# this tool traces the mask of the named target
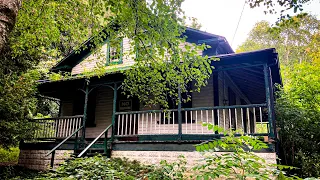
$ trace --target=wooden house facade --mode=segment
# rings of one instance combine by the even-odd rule
[[[176,159],[178,154],[185,154],[192,161],[200,157],[195,153],[193,145],[207,140],[224,137],[219,132],[209,131],[200,123],[207,122],[227,129],[239,130],[246,134],[262,137],[271,146],[262,155],[269,156],[275,161],[275,146],[273,142],[276,138],[274,106],[274,84],[281,84],[278,58],[275,49],[269,49],[235,54],[224,37],[189,28],[186,29],[187,42],[194,43],[206,43],[212,47],[198,54],[221,59],[210,63],[215,67],[206,87],[201,88],[201,92],[193,92],[190,102],[171,105],[167,111],[156,105],[147,108],[135,98],[128,98],[121,93],[121,84],[125,78],[121,70],[129,70],[134,63],[134,57],[125,54],[130,50],[130,39],[121,40],[119,48],[114,48],[107,42],[102,45],[100,56],[93,54],[88,50],[84,50],[79,53],[73,52],[56,65],[52,70],[57,72],[61,71],[68,72],[75,76],[93,69],[101,64],[105,66],[107,72],[103,77],[77,78],[55,81],[43,81],[39,86],[39,92],[44,96],[59,99],[60,103],[59,117],[33,120],[37,127],[33,139],[21,143],[20,147],[21,151],[19,164],[35,169],[42,169],[49,164],[54,165],[64,159],[54,154],[63,152],[81,157],[94,150],[100,150],[108,156],[115,157],[125,157],[151,163],[155,163],[162,159]],[[84,45],[88,45],[92,42],[88,40]],[[28,157],[33,152],[34,156]],[[39,162],[42,158],[43,162]]]

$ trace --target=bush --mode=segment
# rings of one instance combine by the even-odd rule
[[[8,163],[13,164],[18,162],[19,155],[20,151],[18,147],[14,147],[7,149],[1,148],[0,146],[0,164],[3,163]]]
[[[18,180],[25,179],[32,179],[38,176],[39,176],[39,171],[33,170],[28,169],[20,166],[14,165],[15,166],[10,165],[8,166],[0,166],[0,179],[14,179]]]
[[[164,168],[160,168],[156,166],[149,166],[140,164],[138,161],[129,161],[126,159],[115,158],[109,159],[100,155],[92,157],[78,158],[67,161],[60,166],[55,170],[41,175],[37,179],[85,179],[121,179],[125,180],[146,179],[152,180],[161,179],[167,180],[171,179],[168,174],[164,173]],[[164,165],[168,165],[166,162]]]

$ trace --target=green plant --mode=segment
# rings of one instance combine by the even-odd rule
[[[20,151],[18,147],[12,147],[8,149],[3,149],[5,148],[0,147],[0,163],[5,163],[3,162],[10,163],[16,163],[18,162],[19,154]]]
[[[169,179],[176,180],[181,180],[185,178],[186,166],[187,162],[184,156],[182,155],[180,155],[177,162],[169,163],[165,160],[162,160],[160,163],[160,170],[161,168],[163,172]]]
[[[259,179],[271,179],[276,171],[275,167],[267,164],[266,161],[253,153],[253,150],[258,150],[269,147],[261,141],[246,135],[242,135],[238,137],[235,136],[236,131],[224,131],[224,137],[216,140],[203,143],[195,146],[197,151],[203,153],[205,161],[203,164],[197,165],[194,169],[197,173],[197,179],[221,178],[234,179],[242,179],[242,180],[250,178]],[[218,127],[204,122],[203,126],[207,126],[208,130],[218,131],[222,131],[222,129]],[[221,153],[211,153],[219,151]]]
[[[140,164],[138,161],[129,161],[128,159],[112,158],[111,159],[98,155],[99,156],[72,159],[65,162],[56,169],[44,174],[40,174],[36,179],[40,180],[49,179],[121,179],[126,180],[147,179],[151,180],[164,179],[168,180],[171,179],[169,176],[164,173],[164,169],[161,167],[167,167],[170,165],[158,166],[149,166]]]

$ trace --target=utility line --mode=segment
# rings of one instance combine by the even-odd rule
[[[237,26],[235,30],[231,44],[232,47],[237,31],[241,20],[243,14],[246,3],[246,0],[245,0],[243,6],[240,16],[238,22]]]

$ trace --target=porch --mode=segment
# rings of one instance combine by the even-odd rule
[[[199,141],[222,137],[223,133],[210,130],[202,126],[202,122],[211,123],[227,130],[237,130],[241,134],[249,134],[255,136],[264,136],[266,140],[275,138],[275,121],[273,101],[274,84],[281,83],[276,53],[271,49],[254,52],[219,56],[220,61],[213,61],[214,69],[207,86],[202,88],[201,93],[193,93],[191,103],[183,104],[180,99],[177,107],[163,111],[158,105],[150,109],[144,107],[134,98],[128,99],[121,94],[120,87],[124,75],[116,71],[101,78],[94,77],[89,80],[84,78],[44,83],[39,88],[43,95],[60,99],[60,117],[34,120],[37,129],[34,133],[33,140],[44,140],[75,139],[77,135],[84,143],[84,139],[107,139],[113,142],[176,141]]]

